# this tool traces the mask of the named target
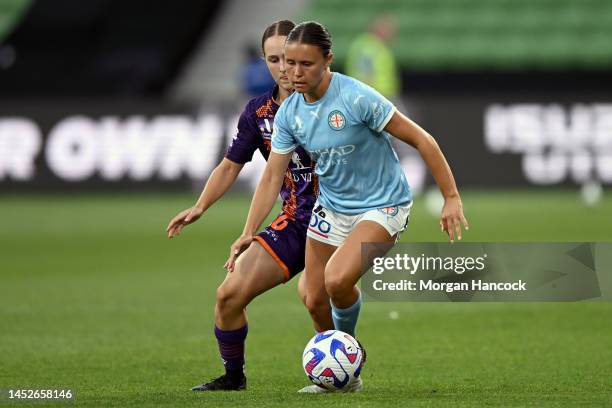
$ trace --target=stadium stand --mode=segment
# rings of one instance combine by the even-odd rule
[[[14,51],[14,62],[0,71],[0,87],[4,96],[50,95],[58,96],[107,95],[135,95],[146,96],[160,94],[173,79],[183,63],[215,17],[220,1],[195,2],[188,0],[178,0],[171,3],[140,0],[123,1],[119,0],[43,0],[33,2],[16,25],[9,31],[7,21],[3,26],[7,31],[0,44]],[[16,21],[17,9],[27,2],[14,0],[2,0],[0,10],[5,10],[2,20]]]
[[[467,70],[576,69],[602,69],[612,67],[612,2],[608,0],[396,0],[381,1],[360,0],[313,0],[304,18],[322,22],[333,34],[337,61],[342,65],[351,39],[367,29],[374,16],[385,13],[393,15],[398,23],[398,37],[391,46],[403,68],[419,71],[446,70],[463,71]]]
[[[207,99],[213,99],[221,103],[228,100],[232,101],[241,98],[238,79],[241,65],[245,62],[243,51],[246,44],[254,44],[258,46],[264,28],[274,21],[282,19],[297,20],[307,6],[309,0],[258,0],[254,1],[234,0],[224,0],[222,5],[212,25],[208,29],[208,34],[195,49],[169,93],[172,99],[177,101],[200,102]]]
[[[0,2],[0,43],[4,37],[19,20],[23,13],[31,3],[31,0],[4,0]]]

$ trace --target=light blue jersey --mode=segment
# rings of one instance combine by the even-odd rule
[[[319,203],[325,207],[337,212],[347,214],[358,214],[372,209],[389,207],[411,202],[410,190],[397,156],[391,146],[388,133],[382,131],[396,111],[394,105],[372,88],[353,78],[334,72],[329,87],[323,97],[314,103],[306,103],[303,94],[295,92],[283,102],[276,115],[272,141],[272,151],[283,154],[291,152],[300,144],[316,162],[316,173],[319,178],[320,188]]]

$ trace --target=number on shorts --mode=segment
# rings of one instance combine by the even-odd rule
[[[288,223],[289,216],[286,214],[282,214],[270,224],[271,228],[277,231],[281,231],[287,227]]]

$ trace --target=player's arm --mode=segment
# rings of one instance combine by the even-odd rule
[[[225,157],[218,166],[213,171],[208,179],[202,192],[194,206],[182,211],[173,218],[169,223],[166,230],[169,238],[179,235],[183,227],[197,221],[205,211],[213,205],[218,199],[222,197],[233,184],[238,176],[244,165],[232,161]]]
[[[254,194],[242,235],[235,241],[230,250],[230,255],[225,265],[230,272],[234,269],[235,260],[241,252],[245,250],[251,243],[256,232],[264,221],[272,209],[283,183],[285,173],[292,155],[292,152],[280,154],[271,151],[264,171]]]
[[[214,169],[194,207],[200,209],[203,213],[209,208],[220,198],[226,193],[229,188],[233,185],[244,165],[235,162],[225,157],[218,166]]]
[[[445,200],[440,221],[440,226],[442,230],[447,232],[452,243],[456,237],[461,240],[461,224],[468,230],[468,223],[463,213],[462,202],[451,170],[442,152],[434,138],[417,124],[401,113],[396,111],[383,130],[417,149],[431,172]]]

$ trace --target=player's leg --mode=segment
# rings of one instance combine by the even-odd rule
[[[244,347],[248,329],[245,307],[258,295],[286,281],[287,277],[284,270],[268,251],[258,242],[254,241],[251,245],[238,259],[234,271],[227,274],[225,279],[217,290],[217,296],[215,308],[215,334],[226,371],[225,375],[205,384],[192,388],[198,391],[237,389],[244,389],[246,385],[246,380],[243,373],[244,359]]]
[[[314,327],[317,332],[334,329],[334,323],[331,316],[331,310],[329,297],[325,289],[325,268],[328,261],[338,247],[308,237],[306,241],[306,258],[305,262],[306,266],[298,285],[298,290],[310,314],[313,321]],[[308,385],[297,391],[300,393],[316,393],[325,392],[327,390],[316,385]]]
[[[298,294],[299,298],[303,301],[304,306],[306,306],[306,302],[307,296],[306,287],[305,274],[301,274],[298,283]]]
[[[326,290],[332,301],[332,314],[336,328],[354,336],[355,329],[361,306],[361,294],[355,286],[363,271],[361,247],[362,243],[367,242],[393,244],[399,234],[406,228],[409,218],[411,202],[403,205],[371,210],[357,216],[351,221],[351,229],[342,244],[328,263],[325,273],[325,280]]]
[[[394,240],[382,226],[372,221],[361,221],[333,254],[328,261],[324,272],[325,288],[332,301],[332,313],[335,329],[343,331],[354,336],[354,332],[361,304],[360,294],[355,285],[361,275],[361,242],[389,242]],[[360,392],[364,386],[361,376],[342,391],[345,392]],[[304,393],[323,393],[329,391],[316,385],[312,385],[303,388],[297,392]]]
[[[361,305],[360,293],[355,286],[361,276],[362,268],[361,243],[366,242],[393,243],[398,233],[405,228],[409,213],[410,206],[395,207],[379,210],[372,210],[358,216],[347,216],[335,213],[327,208],[316,214],[324,218],[327,223],[325,231],[314,231],[313,235],[319,240],[326,239],[340,245],[325,262],[324,283],[326,292],[331,298],[332,316],[335,329],[354,335],[356,325]],[[360,392],[364,386],[361,377],[345,388],[343,392]],[[315,385],[302,388],[299,392],[304,393],[319,393],[327,391]],[[323,237],[317,232],[325,232],[327,236]],[[312,232],[309,228],[309,237]],[[365,361],[365,348],[363,350]],[[316,223],[311,222],[311,227]]]
[[[248,249],[238,258],[234,271],[227,274],[225,279],[217,290],[215,309],[215,325],[222,330],[236,330],[244,326],[247,322],[245,307],[257,296],[287,280],[284,270],[279,264],[259,242],[254,241]]]
[[[330,259],[325,270],[325,289],[331,299],[332,307],[332,315],[336,329],[340,330],[355,336],[355,329],[361,306],[361,295],[356,285],[362,273],[362,264],[361,243],[368,242],[393,243],[396,239],[384,227],[373,221],[367,220],[359,222],[343,243]]]
[[[305,295],[305,304],[310,314],[313,321],[315,330],[322,331],[333,329],[334,325],[331,316],[329,297],[325,289],[325,268],[329,259],[333,254],[337,247],[308,237],[306,241],[305,268],[302,278],[301,278]]]

